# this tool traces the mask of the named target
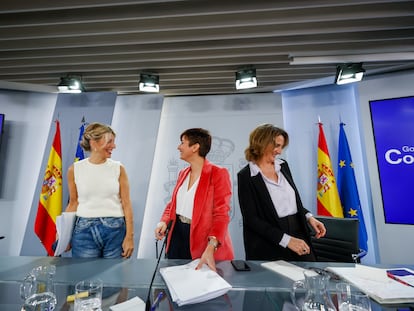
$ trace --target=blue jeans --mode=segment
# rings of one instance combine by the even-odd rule
[[[72,258],[96,258],[100,257],[105,258],[122,258],[122,245],[126,232],[125,217],[112,217],[88,218],[78,217],[76,220],[72,236]]]

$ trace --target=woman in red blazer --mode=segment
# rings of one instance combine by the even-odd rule
[[[234,258],[233,246],[228,230],[231,193],[231,184],[228,170],[211,163],[205,158],[211,147],[211,136],[207,130],[199,128],[185,130],[180,136],[181,142],[178,147],[181,159],[187,162],[191,165],[180,172],[170,201],[167,205],[155,231],[156,239],[164,238],[168,224],[172,221],[172,225],[168,237],[166,252],[169,259],[200,259],[197,269],[206,264],[216,272],[215,260],[230,260]]]

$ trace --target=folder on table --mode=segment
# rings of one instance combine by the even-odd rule
[[[414,287],[405,285],[392,279],[387,276],[387,269],[380,268],[362,265],[363,264],[356,264],[355,267],[329,267],[325,269],[335,273],[345,280],[355,286],[381,304],[414,303]]]

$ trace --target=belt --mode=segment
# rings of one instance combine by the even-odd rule
[[[182,223],[191,224],[191,219],[181,215],[177,215],[179,219]]]

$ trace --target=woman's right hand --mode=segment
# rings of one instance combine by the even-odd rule
[[[155,230],[155,238],[158,240],[160,240],[164,238],[167,227],[166,223],[164,222],[159,222]]]
[[[302,256],[310,253],[310,248],[307,243],[303,240],[298,238],[292,237],[291,237],[287,247],[300,256]]]
[[[70,251],[72,247],[71,243],[69,243],[66,248],[65,251],[66,252]]]

